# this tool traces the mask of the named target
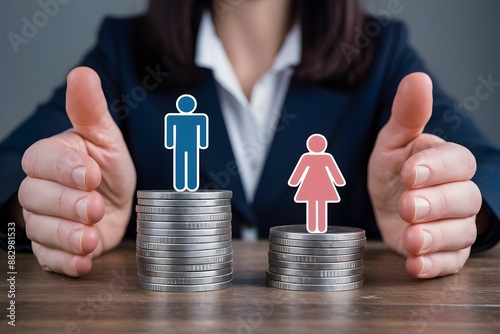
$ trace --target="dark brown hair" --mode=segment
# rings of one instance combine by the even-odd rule
[[[372,55],[372,43],[362,49],[358,49],[347,57],[341,47],[355,45],[355,27],[363,28],[366,19],[358,0],[292,0],[291,20],[298,20],[302,28],[302,61],[296,68],[294,74],[294,80],[305,83],[328,83],[337,86],[350,86],[354,85],[363,79],[370,67]],[[197,69],[194,63],[195,44],[199,24],[203,10],[212,6],[212,0],[151,0],[149,8],[145,18],[145,31],[148,39],[147,43],[163,60],[170,72],[183,72],[182,78],[188,77],[195,81],[197,77]]]

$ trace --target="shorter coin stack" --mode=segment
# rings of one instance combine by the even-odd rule
[[[267,285],[280,289],[310,291],[341,291],[355,289],[361,287],[363,283],[363,253],[366,239],[364,230],[357,228],[337,226],[330,226],[326,233],[309,233],[304,225],[289,225],[270,228],[268,260],[269,267],[266,273]]]
[[[173,191],[137,191],[138,203],[136,207],[137,217],[137,238],[136,242],[137,274],[137,283],[140,288],[157,291],[206,291],[222,289],[230,286],[232,281],[231,205],[232,192],[224,190],[216,191],[179,192]]]

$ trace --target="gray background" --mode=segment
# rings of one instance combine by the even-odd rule
[[[1,0],[0,6],[0,141],[36,108],[38,104],[47,100],[55,87],[62,83],[70,69],[77,64],[87,50],[95,43],[97,30],[104,15],[124,16],[143,11],[147,4],[147,0],[59,0],[68,4],[60,5],[58,13],[49,18],[47,22],[28,43],[19,45],[19,53],[15,53],[7,37],[9,31],[20,35],[24,16],[32,22],[33,15],[42,10],[38,0]],[[450,94],[460,102],[474,94],[480,76],[487,78],[491,73],[494,81],[500,81],[500,19],[500,0],[400,0],[401,12],[391,18],[405,21],[409,27],[412,43],[424,59],[430,70]],[[479,108],[471,114],[486,133],[500,146],[500,132],[497,128],[500,124],[500,86],[489,98],[480,102]],[[390,9],[389,3],[397,0],[364,0],[368,13],[376,13]],[[40,0],[45,3],[56,0]]]

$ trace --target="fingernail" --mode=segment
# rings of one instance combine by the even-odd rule
[[[427,251],[430,247],[432,243],[433,237],[432,239],[432,234],[427,231],[422,231],[421,236],[422,234],[423,244],[421,250],[422,251]]]
[[[414,187],[423,185],[429,178],[430,174],[430,169],[424,166],[416,166],[416,176],[415,181],[413,185]]]
[[[72,178],[75,183],[79,186],[83,188],[85,188],[85,180],[86,168],[82,166],[83,167],[78,167],[73,170],[72,174]]]
[[[83,230],[84,229],[77,229],[71,234],[70,238],[70,242],[75,249],[79,252],[83,251],[82,250]]]
[[[87,202],[88,202],[87,198],[83,198],[76,203],[76,212],[79,217],[85,221],[87,221],[87,215],[86,210]]]
[[[72,272],[71,274],[74,276],[78,276],[78,272],[76,268],[76,264],[78,257],[79,256],[73,256],[69,262],[69,265],[70,269]]]
[[[430,210],[430,203],[425,199],[420,197],[416,197],[414,201],[415,209],[414,221],[419,220],[420,220],[426,217]]]
[[[426,275],[431,271],[433,264],[431,260],[427,257],[422,257],[422,261],[423,265],[421,272],[420,271],[419,275]]]

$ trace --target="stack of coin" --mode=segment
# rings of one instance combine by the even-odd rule
[[[339,291],[355,289],[361,287],[363,283],[363,253],[366,239],[364,230],[357,228],[337,226],[330,226],[326,233],[309,233],[304,225],[275,226],[270,229],[268,258],[269,267],[266,273],[267,285],[280,289],[310,291]]]
[[[215,191],[179,192],[171,191],[137,191],[138,203],[136,207],[137,217],[137,229],[136,254],[138,270],[137,275],[137,283],[140,288],[157,291],[206,291],[222,289],[230,286],[232,281],[231,208],[231,202],[232,192],[224,190]]]

